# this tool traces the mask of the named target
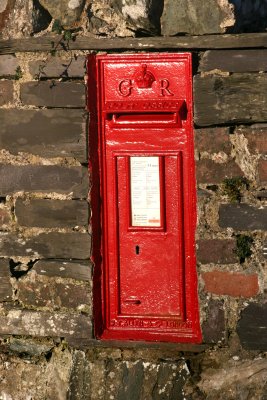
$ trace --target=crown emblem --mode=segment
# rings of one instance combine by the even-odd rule
[[[141,70],[140,72],[138,71],[135,76],[135,81],[138,88],[143,89],[151,88],[154,81],[156,80],[154,76],[151,72],[147,70],[147,66],[148,65],[144,64],[141,66]]]

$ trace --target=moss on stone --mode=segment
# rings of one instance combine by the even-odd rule
[[[235,251],[236,253],[239,258],[241,264],[244,263],[245,260],[252,255],[251,247],[253,243],[253,241],[252,237],[242,234],[238,234],[240,235],[236,235],[236,249]]]
[[[231,202],[236,203],[234,202],[239,202],[241,201],[242,193],[245,189],[248,189],[249,185],[249,181],[244,177],[235,177],[231,178],[227,178],[223,180],[223,193],[228,196]]]

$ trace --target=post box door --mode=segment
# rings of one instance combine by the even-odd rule
[[[126,339],[200,342],[201,338],[199,325],[194,248],[194,236],[196,213],[192,130],[191,59],[189,54],[100,56],[88,62],[95,65],[89,68],[89,85],[96,76],[96,93],[98,108],[89,107],[92,116],[98,114],[98,128],[92,119],[90,136],[92,144],[96,142],[94,136],[98,134],[98,142],[91,152],[92,171],[94,176],[94,161],[99,172],[93,180],[92,195],[93,204],[97,204],[97,196],[101,195],[102,205],[99,211],[102,223],[93,222],[93,229],[102,230],[101,238],[94,247],[95,269],[95,300],[96,334],[103,339]],[[97,207],[92,207],[92,212],[97,214]],[[95,157],[96,150],[98,155],[97,163]],[[100,191],[96,190],[100,182]]]
[[[118,157],[117,162],[118,184],[118,222],[119,230],[118,234],[119,250],[119,298],[120,312],[125,315],[154,316],[166,317],[173,316],[183,319],[183,277],[182,262],[183,258],[182,241],[181,195],[180,190],[180,162],[179,155],[161,156],[134,155],[130,156]],[[177,182],[177,185],[173,191],[173,182]],[[174,248],[173,243],[178,243]],[[172,208],[176,210],[175,215]]]

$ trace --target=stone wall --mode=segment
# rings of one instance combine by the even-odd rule
[[[68,50],[68,32],[84,35],[125,36],[158,33],[171,2],[164,1],[150,19],[149,9],[161,3],[140,1],[135,9],[130,1],[108,1],[100,5],[96,2],[61,2],[81,5],[65,15],[60,39],[49,39],[49,50],[0,54],[0,240],[0,400],[80,399],[113,400],[229,400],[267,400],[267,324],[266,221],[267,171],[266,167],[267,95],[267,49],[213,49],[207,43],[199,49],[186,48],[194,54],[194,94],[195,150],[198,196],[197,263],[203,345],[183,345],[166,343],[122,342],[99,342],[93,337],[92,302],[92,282],[93,266],[90,260],[91,232],[88,222],[90,213],[87,147],[87,118],[85,92],[86,79],[85,58],[90,51]],[[8,0],[1,5],[0,13],[3,38],[26,36],[33,32],[45,31],[45,17],[49,35],[58,14],[49,5],[57,2]],[[232,6],[223,1],[218,3],[218,9],[223,10],[232,18]],[[233,1],[240,12],[245,12],[243,2]],[[21,20],[14,18],[24,4]],[[256,11],[257,2],[251,2]]]
[[[60,30],[60,27],[88,36],[117,37],[157,35],[197,34],[254,32],[265,31],[267,26],[266,20],[267,12],[267,0],[245,0],[195,0],[191,1],[183,0],[92,0],[2,0],[0,7],[0,37],[6,38],[25,37],[32,35],[41,35]]]

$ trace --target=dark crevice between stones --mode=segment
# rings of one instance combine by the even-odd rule
[[[264,1],[246,0],[229,0],[229,3],[234,6],[234,10],[235,24],[227,29],[225,33],[253,33],[262,32],[266,31],[267,25],[267,5]]]
[[[51,359],[53,354],[53,349],[49,351],[45,354],[45,358],[48,363]]]
[[[197,52],[192,52],[192,74],[193,76],[197,75],[199,67],[200,60],[202,55]]]
[[[217,192],[219,188],[218,185],[212,184],[213,185],[208,185],[207,184],[206,189],[216,193]]]
[[[25,265],[20,262],[16,262],[12,259],[10,259],[9,264],[10,272],[12,277],[16,278],[17,280],[28,273],[33,267],[36,262],[40,260],[39,259],[31,260],[27,263],[27,268],[25,268]]]
[[[229,134],[231,135],[235,134],[236,126],[230,126],[229,129]]]
[[[159,35],[161,32],[161,24],[160,20],[163,12],[164,6],[164,0],[152,0],[148,16],[149,16],[149,18],[155,27]]]
[[[137,28],[136,30],[128,28],[133,32],[135,32],[135,36],[136,38],[149,37],[155,37],[157,36],[157,32],[155,32],[147,30],[141,28]]]
[[[52,20],[52,18],[49,12],[40,4],[38,0],[33,0],[33,9],[32,16],[33,30],[33,34],[38,33],[48,28],[49,25]]]
[[[252,237],[242,234],[237,234],[236,236],[235,234],[236,240],[236,248],[235,252],[239,258],[240,264],[242,264],[245,262],[246,258],[250,257],[252,255],[252,251],[251,248],[254,242]]]
[[[209,124],[203,123],[205,124],[199,124],[195,122],[194,123],[194,128],[198,129],[211,128],[216,128],[225,127],[229,128],[229,124],[235,124],[234,126],[242,125],[242,126],[246,127],[250,127],[256,124],[256,123],[260,123],[263,121],[252,121],[250,122],[242,120],[244,119],[237,120],[239,119],[233,119],[233,120],[225,122],[222,122],[214,124],[213,123]],[[246,50],[245,47],[244,50]]]

